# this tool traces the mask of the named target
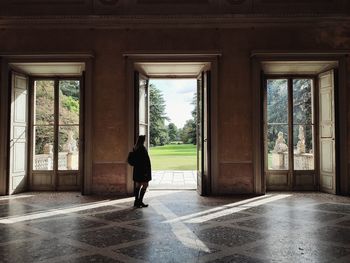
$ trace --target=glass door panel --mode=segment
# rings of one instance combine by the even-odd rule
[[[267,124],[267,135],[268,157],[268,170],[289,170],[289,162],[288,157],[289,159],[288,146],[289,141],[288,134],[288,124]]]
[[[58,149],[59,149],[58,156],[58,170],[79,170],[79,146],[78,144],[79,140],[79,126],[75,125],[70,126],[66,125],[66,126],[59,126]]]
[[[294,152],[293,156],[294,162],[294,170],[314,170],[314,129],[313,125],[301,125],[293,125],[293,146]]]
[[[72,125],[72,124],[79,125],[80,98],[80,81],[76,80],[60,80],[59,83],[59,125],[67,125],[65,124]]]
[[[79,138],[80,100],[80,82],[77,80],[59,80],[59,108],[58,139],[58,170],[79,170]]]
[[[293,105],[293,148],[294,170],[314,170],[314,124],[313,101],[313,79],[292,79]]]
[[[267,124],[266,128],[267,158],[267,166],[268,170],[288,170],[289,166],[288,157],[289,159],[288,142],[289,134],[288,123],[289,119],[288,114],[288,79],[267,79],[267,105],[266,116]]]
[[[33,170],[39,170],[44,171],[53,170],[53,166],[55,156],[54,155],[54,103],[55,99],[54,88],[54,81],[48,80],[38,80],[34,82],[34,112],[33,135]]]

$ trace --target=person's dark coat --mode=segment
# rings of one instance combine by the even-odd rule
[[[143,146],[142,146],[135,150],[135,164],[133,170],[133,180],[137,182],[147,182],[151,180],[152,179],[151,168],[151,164],[149,156],[147,151],[145,147]]]

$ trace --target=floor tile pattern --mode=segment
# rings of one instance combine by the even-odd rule
[[[316,262],[343,263],[350,262],[350,198],[319,193],[287,193],[271,192],[264,196],[199,197],[195,191],[182,190],[172,191],[147,191],[145,201],[150,204],[148,208],[136,209],[132,208],[133,198],[85,196],[71,192],[33,192],[6,197],[0,197],[0,263],[14,262],[57,263],[61,262],[72,263],[98,262],[96,263],[177,263],[207,262],[214,263]]]
[[[174,170],[175,171],[169,170],[163,171],[152,171],[152,179],[149,185],[150,189],[173,190],[193,190],[197,188],[197,171],[185,170],[186,171]]]

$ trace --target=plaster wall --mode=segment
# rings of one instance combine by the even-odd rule
[[[68,53],[94,51],[92,94],[93,145],[92,160],[92,192],[97,193],[113,193],[126,194],[127,170],[126,157],[129,149],[127,144],[129,137],[134,135],[128,129],[128,123],[134,120],[128,119],[128,111],[126,59],[123,54],[127,52],[167,53],[171,52],[184,53],[203,51],[219,51],[223,55],[219,58],[218,112],[218,165],[219,169],[212,175],[217,183],[212,190],[215,194],[234,193],[254,193],[252,129],[254,129],[252,121],[252,108],[251,69],[251,50],[273,50],[313,52],[319,50],[335,51],[350,48],[350,27],[339,25],[335,30],[333,26],[316,27],[310,24],[309,26],[278,25],[261,27],[255,26],[240,28],[220,28],[114,29],[14,29],[8,28],[0,31],[0,53],[60,53]],[[350,88],[350,70],[348,67],[347,88]],[[350,110],[348,109],[347,120],[342,120],[350,124]],[[350,132],[346,143],[350,143]]]

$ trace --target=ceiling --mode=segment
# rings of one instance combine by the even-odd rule
[[[204,68],[205,68],[210,64],[207,62],[143,62],[141,63],[135,63],[135,68],[141,72],[149,77],[154,78],[196,78]]]
[[[80,62],[57,62],[53,63],[49,62],[47,63],[11,63],[10,65],[13,69],[26,74],[33,76],[80,76],[85,69],[85,64]]]
[[[262,61],[262,67],[265,74],[317,74],[332,68],[336,68],[338,66],[338,62],[334,61]]]

